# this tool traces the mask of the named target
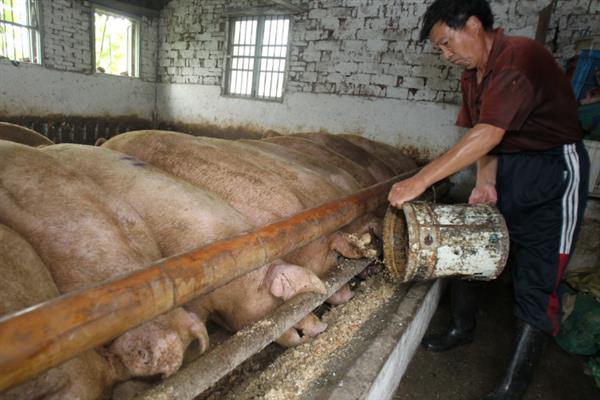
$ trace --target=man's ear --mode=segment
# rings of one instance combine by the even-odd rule
[[[474,16],[470,16],[467,20],[465,25],[465,29],[466,28],[472,32],[477,32],[483,29],[483,26],[481,22],[478,17]]]

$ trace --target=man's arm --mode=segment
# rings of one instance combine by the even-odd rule
[[[399,182],[393,185],[387,198],[393,206],[400,207],[404,203],[417,197],[425,191],[428,187],[468,166],[483,157],[497,145],[500,143],[506,130],[487,124],[477,124],[466,133],[460,141],[447,152],[427,165],[416,175],[408,179]]]
[[[483,203],[492,204],[496,204],[497,200],[496,182],[497,166],[497,156],[486,155],[477,160],[477,177],[476,184],[469,198],[469,203],[474,204],[479,204]]]

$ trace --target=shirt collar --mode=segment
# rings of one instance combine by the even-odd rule
[[[486,68],[483,75],[482,80],[491,73],[498,57],[506,41],[507,37],[504,33],[503,28],[497,28],[493,30],[494,34],[494,39],[492,47],[490,54],[488,58]],[[465,70],[465,78],[473,80],[477,79],[476,78],[476,69],[470,70]]]

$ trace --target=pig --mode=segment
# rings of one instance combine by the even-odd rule
[[[131,155],[158,167],[195,185],[214,192],[222,197],[242,214],[249,218],[258,227],[292,215],[326,200],[331,199],[331,195],[320,195],[318,190],[311,193],[315,198],[298,197],[301,187],[296,187],[296,191],[291,190],[286,181],[282,179],[273,165],[261,167],[261,163],[270,164],[265,160],[240,150],[233,151],[238,146],[228,145],[215,139],[198,138],[183,134],[161,131],[136,131],[117,136],[106,142],[103,146]],[[296,250],[290,257],[303,263],[295,262],[284,256],[285,261],[302,266],[321,274],[335,265],[336,253],[352,258],[362,257],[362,250],[355,246],[347,232],[337,232],[331,235],[317,239],[311,243],[303,250]],[[345,288],[338,297],[330,301],[337,303],[347,301],[352,296]],[[295,201],[284,201],[292,197]],[[278,164],[280,168],[286,168],[282,164]]]
[[[384,181],[389,179],[395,175],[393,170],[391,169],[375,155],[370,153],[362,148],[336,135],[328,134],[320,132],[315,132],[311,133],[298,133],[293,136],[304,138],[326,146],[330,149],[346,157],[362,166],[368,170],[378,182]]]
[[[0,140],[6,140],[34,147],[55,144],[50,139],[30,129],[17,125],[5,122],[0,122]]]
[[[322,161],[315,157],[287,147],[263,140],[240,140],[244,143],[262,150],[270,154],[278,156],[286,160],[294,162],[306,168],[310,169],[324,177],[332,184],[338,187],[347,195],[359,191],[361,186],[357,179],[345,170],[334,165]]]
[[[304,207],[302,208],[311,208],[323,202],[333,200],[340,197],[344,194],[343,190],[329,181],[323,176],[310,169],[300,165],[296,162],[236,140],[229,140],[205,138],[198,138],[199,141],[206,142],[216,146],[226,151],[229,155],[246,161],[258,167],[269,171],[281,179],[288,189],[291,189],[301,201]]]
[[[69,399],[92,400],[109,398],[113,382],[127,378],[127,372],[121,369],[118,364],[112,365],[92,349],[12,389],[0,394],[0,400],[41,399],[50,400]],[[0,273],[3,277],[0,281],[0,316],[4,316],[59,296],[59,292],[47,268],[29,243],[14,231],[6,226],[0,224]]]
[[[213,193],[203,190],[132,157],[107,148],[70,144],[47,146],[43,151],[74,167],[91,178],[106,191],[129,203],[142,217],[156,239],[162,254],[166,257],[190,251],[217,240],[224,239],[255,228],[249,220]],[[304,291],[325,292],[324,285],[312,272],[298,266],[277,260],[229,283],[186,306],[204,322],[211,316],[228,329],[236,331],[270,313],[284,300]],[[327,327],[311,314],[277,340],[282,346],[291,346],[316,335]],[[205,351],[206,344],[200,349]]]
[[[88,178],[77,173],[51,156],[37,149],[11,142],[0,140],[0,222],[15,230],[29,242],[49,269],[60,292],[65,293],[90,286],[126,273],[136,271],[161,257],[158,247],[142,218],[128,204],[109,195]],[[170,375],[179,368],[183,359],[183,351],[194,337],[206,341],[205,328],[195,315],[182,309],[178,309],[139,326],[118,337],[112,344],[109,353],[116,355],[132,375],[140,376],[160,374]]]
[[[377,182],[371,173],[358,164],[344,156],[330,149],[325,146],[303,138],[295,136],[282,136],[278,137],[268,138],[261,140],[265,142],[278,144],[289,149],[293,149],[312,157],[319,159],[323,164],[327,164],[335,166],[350,173],[360,184],[364,188],[372,185]]]
[[[375,155],[393,170],[397,174],[399,174],[417,168],[417,165],[414,160],[406,155],[399,149],[387,144],[373,140],[354,134],[338,134],[337,137],[340,137],[362,148],[370,153]]]
[[[280,177],[247,161],[233,158],[224,150],[207,141],[202,141],[190,135],[166,131],[136,131],[115,136],[102,145],[102,147],[123,152],[155,166],[194,185],[215,193],[252,221],[255,226],[262,226],[273,221],[284,218],[305,207],[297,194],[284,187]]]

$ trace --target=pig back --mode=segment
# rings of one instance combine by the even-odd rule
[[[362,148],[336,135],[317,132],[311,133],[300,133],[293,135],[300,137],[319,143],[327,147],[359,164],[368,170],[378,182],[384,181],[394,176],[394,171],[375,155],[370,153]]]
[[[217,195],[190,184],[131,156],[107,148],[73,144],[61,144],[45,147],[42,151],[51,155],[75,168],[81,173],[87,175],[105,190],[130,204],[142,217],[155,238],[163,256],[169,256],[193,249],[214,241],[229,237],[252,228],[251,223],[243,216]]]
[[[305,208],[313,207],[324,202],[333,200],[342,196],[344,192],[334,185],[324,177],[290,159],[286,159],[280,156],[239,141],[217,139],[199,138],[199,140],[205,140],[221,148],[231,155],[245,160],[260,168],[267,170],[281,178],[281,184],[291,189],[302,201]]]
[[[0,140],[5,140],[23,144],[34,147],[53,144],[53,142],[48,138],[32,130],[22,126],[0,121]]]
[[[255,225],[260,226],[291,215],[303,209],[305,206],[295,193],[283,184],[281,179],[271,172],[252,163],[236,157],[224,150],[203,140],[189,135],[164,131],[137,131],[115,136],[102,146],[128,154],[155,166],[196,186],[215,193],[226,201]]]
[[[375,155],[393,170],[397,175],[411,170],[417,168],[417,165],[415,161],[400,150],[390,145],[353,134],[339,134],[338,136],[354,144]]]
[[[341,168],[327,162],[323,162],[316,158],[308,154],[303,153],[292,148],[263,140],[240,140],[244,143],[262,150],[270,154],[277,155],[283,159],[293,161],[298,164],[317,173],[326,179],[332,184],[336,186],[345,194],[353,193],[361,189],[361,184],[350,174]]]
[[[262,140],[270,143],[274,143],[303,153],[321,160],[321,162],[333,165],[344,170],[353,176],[359,183],[363,187],[371,186],[377,182],[371,173],[363,167],[355,162],[323,145],[298,136],[281,136]]]
[[[0,141],[0,221],[16,231],[30,243],[50,270],[58,289],[63,293],[91,285],[121,274],[139,269],[154,260],[160,258],[158,247],[140,216],[128,204],[111,196],[102,190],[88,178],[78,174],[52,157],[36,149],[10,142]]]

